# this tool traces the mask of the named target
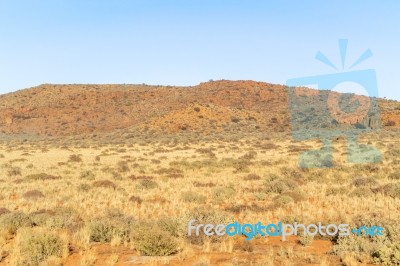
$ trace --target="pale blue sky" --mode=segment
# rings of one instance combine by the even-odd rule
[[[139,83],[173,85],[194,85],[210,79],[248,79],[283,84],[290,78],[322,74],[337,73],[314,58],[319,49],[336,64],[341,65],[337,39],[348,38],[348,66],[369,47],[375,56],[358,66],[353,70],[376,68],[380,97],[400,99],[399,81],[400,57],[400,1],[330,1],[291,1],[183,0],[109,0],[38,0],[0,1],[0,94],[45,83]]]

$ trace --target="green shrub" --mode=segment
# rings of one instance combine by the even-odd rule
[[[8,176],[13,177],[11,176],[16,176],[21,175],[21,169],[18,167],[10,167],[7,171]]]
[[[352,235],[349,236],[339,237],[336,244],[333,248],[334,254],[341,256],[351,253],[356,254],[359,256],[365,256],[369,259],[364,263],[372,263],[382,265],[400,265],[400,226],[397,224],[383,224],[384,232],[383,230],[384,235],[382,236],[369,237]],[[363,225],[369,226],[371,225],[369,221],[362,221]],[[376,221],[372,223],[376,225]]]
[[[306,246],[310,246],[312,244],[314,237],[314,236],[307,234],[300,234],[300,236],[298,238],[301,245]]]
[[[124,173],[129,172],[130,169],[127,162],[125,161],[119,161],[117,164],[117,171],[120,173]]]
[[[171,167],[169,168],[161,168],[155,171],[156,174],[163,175],[170,178],[180,178],[184,177],[184,172],[180,169]]]
[[[139,204],[141,204],[143,201],[140,197],[133,195],[129,198],[129,201]]]
[[[395,245],[389,246],[383,246],[379,248],[372,254],[374,264],[385,265],[400,265],[400,245],[396,244]]]
[[[207,197],[201,194],[195,192],[191,192],[190,191],[186,192],[183,192],[182,195],[182,199],[184,202],[193,203],[204,204],[206,201]]]
[[[0,228],[10,234],[15,234],[18,229],[22,227],[28,227],[32,226],[32,222],[29,217],[29,216],[23,213],[19,212],[15,213],[7,213],[1,216],[0,217]]]
[[[357,187],[368,186],[373,186],[377,184],[376,180],[374,178],[368,177],[358,177],[354,179],[352,183],[353,183],[353,185]]]
[[[139,222],[132,226],[131,240],[134,245],[135,249],[143,256],[167,256],[172,255],[178,252],[178,245],[175,238],[167,231],[162,230],[157,224],[153,224],[148,222]]]
[[[219,188],[214,188],[212,191],[212,197],[215,201],[220,202],[221,202],[235,195],[235,191],[233,188],[229,187],[217,187]]]
[[[158,227],[162,230],[169,233],[171,235],[175,237],[179,237],[184,235],[187,234],[187,221],[186,219],[182,219],[182,217],[161,217],[157,222]]]
[[[356,187],[350,194],[350,196],[355,197],[369,197],[374,195],[373,191],[368,187]]]
[[[137,185],[136,184],[136,188],[141,189],[154,189],[158,187],[158,186],[157,182],[154,181],[150,179],[141,179]]]
[[[390,179],[395,180],[400,180],[400,172],[394,172],[388,175],[389,180]]]
[[[57,209],[57,211],[45,210],[41,210],[30,214],[29,216],[34,226],[38,226],[45,227],[51,229],[65,229],[71,232],[75,232],[83,226],[83,221],[77,214],[74,210],[65,208]]]
[[[120,237],[121,241],[125,241],[129,239],[130,228],[132,221],[129,217],[119,216],[107,216],[105,217],[101,217],[93,220],[87,225],[87,229],[90,237],[90,241],[97,242],[105,243],[109,243],[115,237]]]
[[[82,162],[82,160],[81,155],[79,155],[73,154],[69,156],[69,160],[67,161],[72,162]]]
[[[93,183],[93,187],[94,187],[111,188],[115,190],[117,186],[112,181],[106,180],[99,180],[94,182]]]
[[[338,187],[328,187],[326,190],[326,196],[337,195],[347,195],[349,191],[350,190],[346,187],[342,186]]]
[[[306,193],[303,191],[299,189],[295,189],[292,191],[288,191],[282,194],[288,196],[292,198],[294,202],[297,202],[302,201],[306,199]]]
[[[95,174],[91,171],[87,170],[82,172],[81,171],[80,178],[90,180],[94,180],[95,178]]]
[[[78,190],[86,192],[90,190],[91,188],[92,187],[88,184],[84,183],[83,184],[79,184],[78,186]]]
[[[284,179],[280,178],[272,181],[268,181],[264,183],[265,191],[267,193],[276,193],[281,194],[289,190],[296,188],[298,185],[296,182],[290,179]]]
[[[333,249],[334,254],[341,256],[345,256],[347,254],[356,253],[360,255],[363,254],[370,256],[372,255],[374,251],[378,249],[379,244],[375,241],[369,238],[357,236],[350,234],[352,235],[341,237],[339,237],[336,244],[333,248]]]
[[[41,173],[37,174],[33,174],[26,176],[26,180],[34,181],[41,180],[54,180],[61,179],[61,177],[60,176],[56,176],[44,173]]]
[[[255,174],[248,174],[248,175],[243,178],[243,179],[247,181],[254,180],[260,180],[261,178],[259,175]]]
[[[400,198],[400,183],[390,183],[383,186],[379,187],[374,190],[375,192],[379,192],[385,195],[389,196],[393,198]]]
[[[67,251],[67,243],[59,236],[55,234],[47,232],[41,231],[22,231],[18,233],[22,235],[18,237],[17,246],[19,253],[18,259],[20,265],[39,265],[46,261],[50,257],[56,257],[61,258]]]
[[[231,116],[233,117],[231,117],[231,122],[235,123],[239,123],[240,121],[240,119],[236,117]]]
[[[41,227],[45,226],[46,223],[48,219],[50,219],[51,216],[55,215],[55,212],[49,210],[45,210],[43,209],[29,214],[29,217],[31,221],[33,226],[41,226]]]
[[[293,198],[287,195],[277,195],[273,200],[273,207],[277,208],[282,207],[293,202],[294,201]]]

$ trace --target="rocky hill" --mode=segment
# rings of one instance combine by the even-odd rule
[[[291,117],[288,94],[285,86],[253,81],[227,81],[223,80],[203,83],[196,86],[185,87],[163,86],[135,85],[58,85],[46,84],[0,96],[0,131],[4,134],[29,134],[43,136],[64,136],[91,133],[107,133],[122,129],[149,130],[172,133],[187,131],[207,134],[211,132],[240,131],[290,131],[291,119],[298,117]],[[400,127],[400,106],[398,102],[379,100],[383,127]],[[326,108],[326,101],[308,96],[307,100],[296,102],[306,109],[312,105],[316,114],[319,108]],[[347,119],[342,119],[339,124],[371,126],[371,118],[362,121]],[[310,95],[322,93],[307,89],[303,89]],[[329,118],[328,122],[335,126],[337,122]],[[326,123],[315,119],[321,123]]]

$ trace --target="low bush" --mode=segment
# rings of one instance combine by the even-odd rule
[[[82,162],[82,160],[81,155],[79,155],[73,154],[69,156],[68,162]]]
[[[17,265],[40,265],[46,262],[47,258],[54,257],[61,258],[68,254],[67,242],[57,234],[41,230],[34,231],[31,229],[23,230],[18,233],[16,247],[18,254],[17,258],[18,262]]]
[[[293,198],[287,195],[277,195],[273,200],[273,205],[271,207],[275,208],[279,208],[291,203],[294,202]]]
[[[49,210],[41,210],[30,214],[29,216],[32,223],[35,226],[45,227],[51,229],[64,229],[70,232],[75,232],[79,230],[79,229],[83,227],[83,221],[79,215],[77,214],[75,210],[66,208],[62,208],[55,211]]]
[[[162,168],[155,171],[156,174],[163,175],[169,178],[183,178],[184,176],[184,172],[182,170],[175,168],[171,167],[169,168]]]
[[[170,232],[171,231],[175,231],[178,227],[171,227],[171,223],[166,223],[143,221],[133,224],[130,237],[133,244],[136,250],[143,256],[167,256],[172,255],[178,252],[178,245],[176,240]],[[160,226],[167,225],[169,226],[160,227]],[[172,221],[169,218],[168,221]]]
[[[94,180],[95,178],[95,174],[91,171],[88,170],[81,172],[80,177],[81,179]]]
[[[300,234],[298,238],[300,244],[304,246],[310,246],[312,244],[314,237],[314,236],[307,234]]]
[[[326,190],[326,196],[337,195],[347,195],[349,191],[349,189],[348,188],[344,186],[339,186],[341,187],[328,187]]]
[[[21,175],[21,169],[18,167],[10,167],[7,171],[8,176],[13,177],[13,176],[17,176]]]
[[[306,193],[303,191],[299,189],[295,189],[292,191],[288,191],[283,193],[282,195],[284,196],[288,196],[292,198],[294,202],[297,202],[305,200],[307,197]]]
[[[383,236],[368,237],[362,236],[362,237],[354,235],[339,237],[336,244],[333,248],[333,253],[342,257],[348,254],[356,254],[359,260],[365,264],[392,265],[400,265],[400,226],[396,224],[381,225],[384,229]],[[367,227],[370,224],[366,223]]]
[[[187,219],[181,216],[177,217],[161,217],[157,222],[158,227],[162,230],[167,232],[171,235],[175,237],[182,237],[187,235]]]
[[[110,243],[113,238],[118,238],[122,241],[126,241],[129,239],[130,229],[132,221],[131,217],[127,217],[120,215],[116,216],[112,216],[100,217],[91,221],[87,225],[87,230],[89,234],[90,240],[93,242]]]
[[[141,189],[154,189],[158,187],[158,186],[157,182],[154,181],[149,179],[144,179],[140,180],[138,184],[137,183],[136,188]]]
[[[78,190],[86,192],[90,190],[91,188],[92,187],[88,184],[84,183],[83,184],[79,184],[78,186]]]
[[[368,187],[356,187],[350,194],[350,196],[355,197],[369,197],[374,195],[373,191]]]
[[[390,183],[385,185],[384,185],[374,189],[374,192],[379,193],[381,193],[387,196],[389,196],[393,198],[400,198],[400,183]]]
[[[400,180],[400,171],[398,172],[394,172],[388,175],[388,178],[394,180]]]
[[[124,173],[129,172],[130,169],[127,162],[125,161],[119,161],[117,164],[117,171],[120,173]]]
[[[182,199],[184,202],[193,203],[204,204],[206,201],[207,197],[201,194],[194,192],[189,191],[187,192],[183,192],[182,195]]]
[[[385,126],[392,127],[390,126],[395,126],[396,124],[396,122],[392,120],[388,120],[385,124]]]
[[[9,212],[11,213],[6,213],[1,216],[0,217],[0,228],[9,234],[15,234],[18,229],[22,227],[28,227],[32,226],[32,222],[29,216],[25,214],[20,212],[13,213]]]
[[[131,179],[133,181],[147,179],[154,179],[154,177],[152,176],[148,176],[142,175],[140,176],[136,175],[132,175],[128,177],[130,178],[128,179]]]
[[[144,201],[140,198],[141,197],[135,196],[134,195],[130,197],[129,200],[129,201],[139,204],[140,204]]]
[[[112,181],[108,180],[99,180],[92,183],[93,187],[97,187],[98,189],[98,187],[107,188],[111,188],[115,190],[117,186]]]
[[[61,179],[61,177],[59,176],[52,175],[44,173],[41,173],[37,174],[33,174],[26,176],[26,180],[33,181],[42,180],[54,180]]]
[[[266,181],[264,184],[265,192],[268,193],[274,193],[281,194],[289,190],[296,188],[298,185],[299,184],[291,179],[284,179],[280,178],[272,181]]]
[[[247,181],[254,180],[260,180],[261,178],[259,175],[255,174],[249,174],[245,176],[244,177],[243,179]]]
[[[214,188],[212,191],[212,196],[213,200],[218,201],[216,202],[221,202],[225,200],[234,196],[236,192],[235,191],[233,188],[229,187],[217,187],[219,188]]]
[[[377,182],[374,178],[368,177],[358,177],[354,179],[353,180],[352,184],[357,187],[368,186],[373,186],[377,184]]]
[[[211,187],[215,187],[216,185],[216,184],[211,182],[205,183],[197,182],[197,181],[193,183],[194,187],[204,187],[202,188],[206,187],[210,188]]]

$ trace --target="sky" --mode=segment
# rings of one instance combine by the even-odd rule
[[[399,76],[400,64],[400,1],[341,0],[335,1],[298,1],[276,0],[267,1],[237,0],[69,0],[33,0],[6,1],[0,0],[0,93],[5,93],[46,83],[114,83],[164,85],[195,85],[211,79],[252,80],[283,84],[289,79],[369,69],[375,69],[379,96],[400,100]],[[344,68],[342,68],[338,39],[348,39],[347,52]],[[348,68],[368,48],[374,55],[350,70]],[[333,68],[315,59],[318,50],[339,68]]]

